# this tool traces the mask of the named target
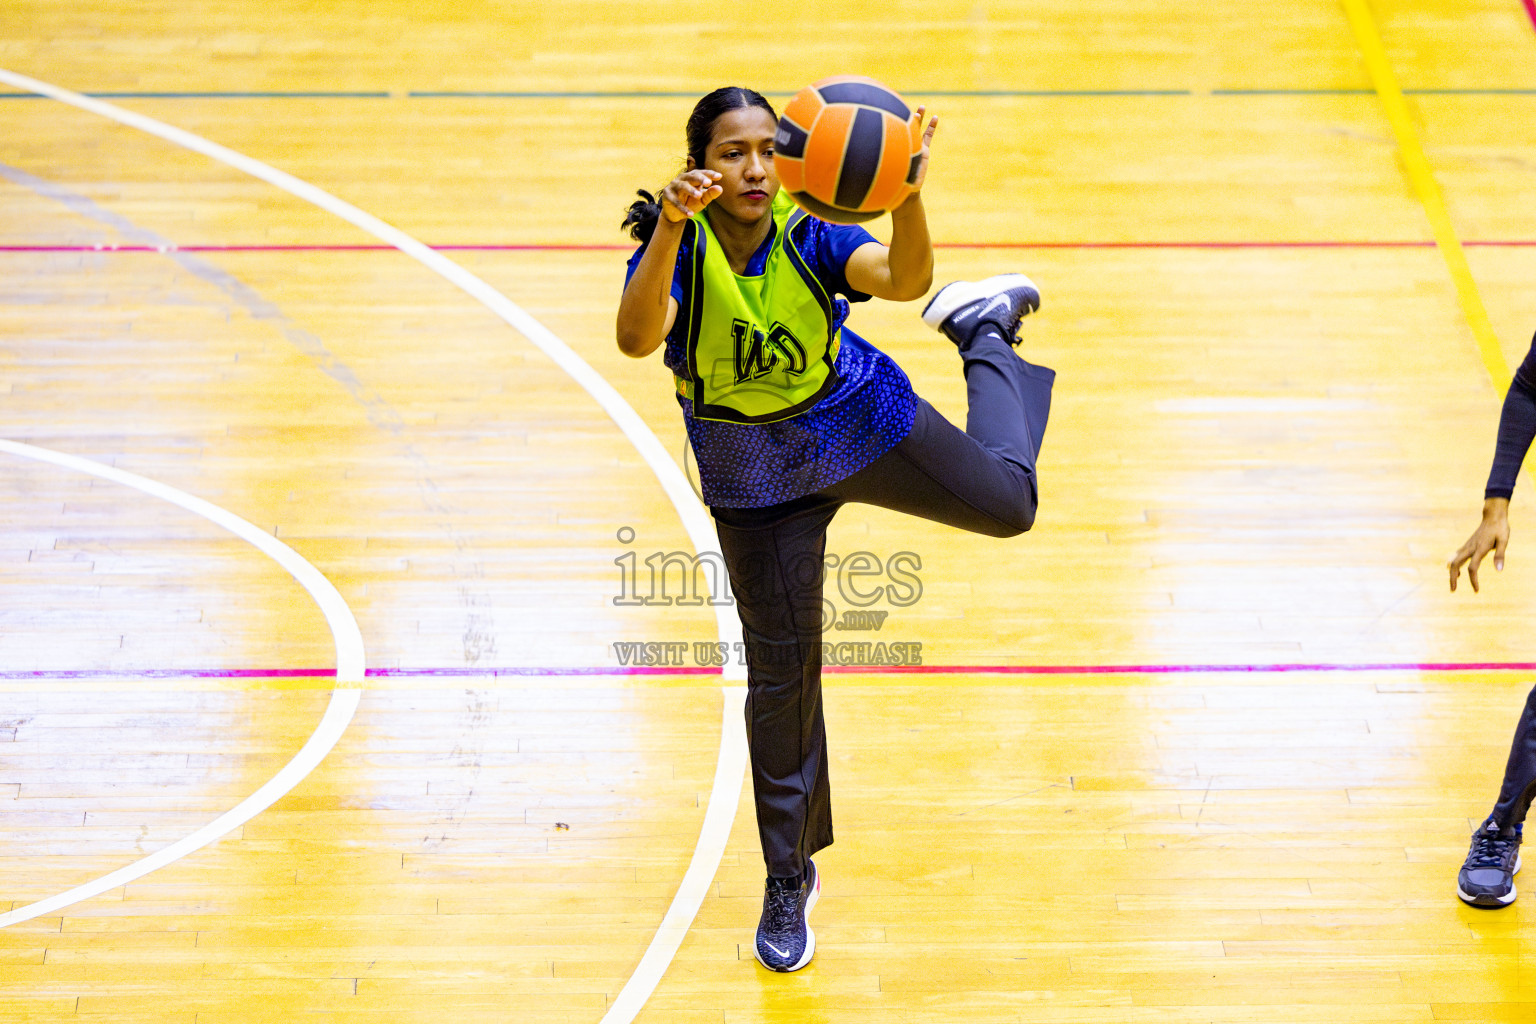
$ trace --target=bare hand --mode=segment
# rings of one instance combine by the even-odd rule
[[[661,193],[662,215],[670,221],[677,223],[694,216],[722,194],[723,188],[716,183],[723,177],[719,172],[702,169],[682,171]]]
[[[930,145],[938,124],[938,119],[935,115],[929,121],[922,137],[921,148],[921,154],[911,188],[911,194],[916,194],[920,191],[925,180],[929,162]],[[926,106],[919,106],[913,116],[920,125],[926,112]]]
[[[1490,498],[1485,501],[1482,520],[1471,536],[1452,557],[1448,563],[1450,590],[1456,591],[1461,568],[1465,564],[1474,593],[1479,591],[1478,569],[1484,558],[1492,551],[1495,570],[1502,571],[1510,534],[1507,516],[1508,498]]]

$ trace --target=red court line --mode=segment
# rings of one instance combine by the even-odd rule
[[[822,672],[876,674],[976,674],[1037,675],[1164,675],[1221,673],[1264,674],[1309,672],[1320,673],[1347,673],[1397,671],[1439,672],[1452,671],[1536,671],[1536,662],[1425,662],[1421,663],[1298,663],[1260,664],[1084,665],[1028,665],[874,666],[824,666]]]
[[[318,244],[191,245],[177,246],[121,245],[0,245],[0,252],[162,253],[171,252],[351,252],[396,251],[394,246],[379,244]],[[532,244],[451,244],[431,247],[443,251],[633,251],[634,245]]]
[[[1532,23],[1533,29],[1536,29],[1536,0],[1523,0],[1526,11]]]
[[[953,250],[1066,249],[1338,249],[1433,248],[1435,243],[1431,240],[1197,241],[1174,241],[1028,241],[1014,242],[934,243],[934,248]],[[357,252],[394,251],[394,247],[380,244],[315,244],[149,246],[145,245],[0,245],[0,252],[52,253],[281,252]],[[431,247],[440,251],[539,252],[594,252],[599,251],[632,252],[635,246],[624,244],[445,244]],[[1472,240],[1461,242],[1464,247],[1536,247],[1536,240]]]
[[[1421,662],[1219,664],[1025,665],[830,665],[823,668],[824,673],[880,675],[1155,675],[1413,672],[1518,671],[1536,672],[1536,662]],[[720,668],[707,666],[610,666],[564,667],[545,666],[392,668],[382,667],[366,669],[370,678],[449,678],[720,675]],[[334,676],[334,668],[247,669],[35,670],[0,670],[0,681],[112,679],[116,680],[289,678]]]

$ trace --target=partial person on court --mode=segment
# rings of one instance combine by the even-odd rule
[[[915,394],[906,375],[889,357],[844,326],[852,300],[918,300],[932,285],[933,253],[921,193],[937,117],[927,123],[911,196],[891,212],[891,244],[881,244],[861,227],[829,223],[798,208],[781,190],[774,163],[777,115],[761,94],[732,86],[703,96],[687,121],[687,167],[656,196],[642,191],[623,222],[641,246],[631,258],[617,320],[617,345],[629,356],[643,357],[662,347],[717,531],[743,628],[748,670],[746,714],[757,821],[768,876],[754,954],[771,971],[796,971],[811,960],[816,942],[807,920],[822,883],[812,856],[833,841],[821,684],[822,588],[826,530],[839,508],[850,501],[876,505],[994,537],[1012,537],[1032,528],[1037,506],[1036,462],[1049,411],[1054,371],[1025,362],[1012,348],[1021,318],[1039,307],[1039,290],[1018,273],[947,285],[929,302],[921,318],[957,347],[968,389],[968,423],[962,432]]]
[[[1499,908],[1514,902],[1517,893],[1513,876],[1519,871],[1523,824],[1536,791],[1536,688],[1532,688],[1519,718],[1499,794],[1491,813],[1473,834],[1469,853],[1458,876],[1458,896],[1471,906]],[[1450,589],[1455,592],[1462,567],[1466,567],[1474,591],[1480,590],[1478,570],[1486,556],[1492,552],[1496,570],[1502,571],[1510,536],[1508,506],[1521,466],[1536,434],[1536,336],[1531,348],[1515,374],[1501,410],[1493,462],[1486,487],[1481,523],[1448,563]]]

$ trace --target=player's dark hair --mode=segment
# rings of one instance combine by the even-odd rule
[[[632,238],[643,243],[648,243],[654,232],[658,220],[661,215],[661,208],[658,197],[645,190],[636,190],[639,198],[628,207],[621,229],[627,231]]]
[[[742,87],[722,87],[707,94],[697,102],[686,124],[687,150],[696,167],[702,167],[718,118],[729,111],[759,106],[777,121],[777,115],[770,103],[758,92]],[[649,242],[661,214],[660,194],[653,195],[645,190],[637,190],[639,198],[629,206],[621,228],[637,241]]]

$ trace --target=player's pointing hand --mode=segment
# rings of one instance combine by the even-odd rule
[[[721,195],[723,190],[718,183],[722,176],[718,171],[700,169],[683,171],[662,191],[661,201],[663,216],[675,223],[692,217]]]

